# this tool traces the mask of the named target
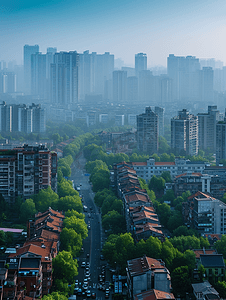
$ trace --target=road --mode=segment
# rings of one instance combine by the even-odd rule
[[[85,274],[85,268],[81,268],[81,262],[85,261],[90,263],[90,275],[89,285],[91,292],[95,292],[97,296],[96,300],[97,299],[105,299],[105,293],[97,289],[98,280],[98,276],[101,272],[101,268],[103,264],[106,264],[106,262],[100,260],[101,250],[103,243],[104,234],[101,225],[101,215],[98,208],[94,203],[94,194],[92,191],[91,186],[89,182],[89,176],[84,175],[86,174],[84,167],[86,162],[84,157],[81,154],[73,164],[71,170],[71,176],[70,180],[73,180],[75,187],[80,186],[80,190],[79,192],[82,197],[83,205],[87,206],[87,212],[85,212],[85,220],[87,224],[90,224],[90,230],[88,230],[88,237],[84,240],[83,245],[84,251],[79,258],[79,274],[77,278],[82,284]],[[83,297],[77,297],[82,299],[86,298],[85,294]],[[88,253],[89,257],[86,257]]]

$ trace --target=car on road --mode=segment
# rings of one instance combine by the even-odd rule
[[[96,299],[96,293],[94,292],[92,292],[91,297],[92,299]]]
[[[109,299],[109,293],[105,293],[105,299]]]
[[[81,264],[81,267],[84,268],[86,267],[86,262],[84,260]]]
[[[90,254],[88,252],[86,255],[88,259],[90,255]]]
[[[89,223],[87,227],[88,229],[89,231],[91,229],[91,225]]]
[[[77,293],[78,296],[82,295],[82,289],[80,287]]]
[[[104,257],[101,253],[100,258],[100,260],[104,260]]]

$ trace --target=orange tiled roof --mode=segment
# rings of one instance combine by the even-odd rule
[[[203,175],[199,172],[195,173],[194,171],[194,173],[190,173],[190,174],[186,172],[186,173],[181,174],[176,176],[175,178],[177,178],[189,175],[194,176],[200,177]]]
[[[153,289],[153,290],[146,291],[138,294],[134,295],[134,299],[137,300],[141,299],[144,300],[167,300],[171,299],[174,300],[175,298],[173,294],[172,293],[168,293],[166,292]]]
[[[132,202],[141,201],[146,202],[150,202],[149,197],[146,195],[141,194],[137,193],[133,193],[132,195],[127,195],[125,196],[127,203]]]
[[[132,162],[132,165],[137,166],[143,166],[147,165],[147,162]]]
[[[148,270],[165,269],[165,267],[164,263],[159,261],[159,260],[145,256],[143,257],[142,257],[134,259],[128,261],[128,268],[130,272],[131,275],[134,276],[147,272]]]
[[[138,228],[142,228],[136,231],[136,236],[138,233],[138,235],[144,232],[147,232],[148,231],[157,233],[161,235],[163,235],[163,234],[162,230],[157,229],[158,227],[161,228],[161,225],[155,224],[145,223],[147,224],[141,225],[137,225],[134,227]]]
[[[41,237],[48,240],[54,240],[58,241],[59,239],[59,233],[49,231],[49,230],[42,229],[41,234],[40,232],[40,237]]]
[[[9,257],[15,257],[20,256],[26,253],[32,253],[42,257],[42,261],[44,259],[45,261],[45,257],[47,257],[51,258],[51,255],[47,248],[43,248],[32,244],[28,244],[30,245],[27,245],[17,249],[17,252],[9,255]]]
[[[204,249],[206,250],[200,249],[197,249],[193,250],[195,254],[196,258],[200,258],[200,255],[204,255],[204,254],[208,255],[213,254],[217,254],[216,250],[212,249]]]
[[[169,165],[167,166],[171,165],[175,165],[175,162],[155,162],[155,166],[166,166]]]
[[[207,194],[200,191],[199,191],[194,194],[188,197],[189,200],[199,196],[203,196],[203,198],[209,198],[216,199]]]

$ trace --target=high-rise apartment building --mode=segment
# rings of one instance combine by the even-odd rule
[[[157,114],[152,111],[151,107],[146,107],[145,112],[145,113],[138,115],[137,116],[137,146],[139,150],[140,151],[149,155],[152,155],[153,153],[157,153],[158,149],[158,118]]]
[[[127,77],[127,97],[128,103],[132,104],[136,104],[138,100],[138,78],[135,76],[129,76],[131,77]]]
[[[50,79],[51,83],[50,91],[51,95],[51,99],[52,103],[57,104],[65,105],[78,103],[78,75],[79,59],[79,55],[75,50],[70,52],[63,52],[55,53],[53,58],[53,62],[51,65]]]
[[[30,133],[32,132],[37,133],[41,133],[45,132],[46,128],[46,120],[45,109],[40,107],[42,106],[39,104],[37,105],[33,104],[29,106],[24,104],[20,105],[12,104],[7,104],[4,101],[0,106],[0,131],[5,132],[17,132],[17,131],[21,132]]]
[[[199,74],[200,66],[199,59],[193,56],[181,57],[175,56],[171,53],[167,59],[167,71],[168,75],[172,80],[172,100],[176,101],[181,100],[186,100],[184,101],[190,100],[197,101],[199,98]]]
[[[175,117],[171,119],[171,148],[174,149],[174,150],[176,154],[185,155],[183,154],[190,155],[197,155],[198,153],[198,117],[190,114],[189,113],[186,109],[182,109],[184,110],[178,112],[178,116]]]
[[[121,104],[126,102],[127,100],[127,72],[125,71],[114,71],[113,74],[113,100],[115,104]]]
[[[217,110],[217,106],[208,106],[208,113],[199,113],[198,116],[198,127],[199,135],[198,133],[199,139],[199,149],[211,151],[213,153],[215,153],[216,149],[216,125],[219,120],[219,111]]]
[[[88,49],[81,54],[79,54],[80,63],[79,61],[79,99],[84,100],[87,95],[99,95],[103,96],[105,91],[106,86],[106,82],[112,80],[112,74],[114,70],[114,55],[110,54],[108,51],[103,54],[98,54],[95,52],[89,53]]]
[[[222,159],[226,159],[226,113],[225,116],[224,121],[219,121],[216,125],[216,164],[218,165]]]
[[[37,45],[32,46],[28,45],[25,45],[24,48],[24,89],[27,94],[30,94],[31,92],[31,55],[36,53],[39,52],[39,46]]]
[[[5,93],[15,93],[16,91],[16,74],[13,72],[2,71],[1,73],[0,71],[0,94]]]
[[[47,96],[47,80],[46,73],[47,69],[46,60],[46,54],[43,54],[39,52],[35,53],[37,54],[32,54],[31,57],[31,94],[36,96],[44,100]]]
[[[159,131],[159,136],[164,136],[164,108],[159,107],[155,107],[154,109],[155,113],[158,115],[158,119],[159,127],[158,125]]]
[[[4,198],[9,204],[14,203],[16,197],[20,196],[25,199],[31,197],[31,195],[36,194],[42,189],[46,189],[50,186],[53,191],[57,192],[57,154],[49,150],[44,145],[34,146],[23,145],[25,146],[9,150],[0,150],[0,175],[1,179],[0,186],[0,192]]]
[[[135,55],[135,74],[138,78],[139,77],[139,73],[144,70],[147,70],[147,55],[144,53],[139,53]]]
[[[213,69],[210,67],[203,67],[203,69],[199,71],[199,100],[205,102],[212,102],[214,97],[214,92],[213,85],[214,79],[213,81],[214,74]]]
[[[139,90],[138,98],[140,103],[144,105],[147,105],[151,103],[153,104],[153,101],[155,101],[155,79],[151,71],[149,70],[143,70],[139,72],[139,86],[138,90]]]

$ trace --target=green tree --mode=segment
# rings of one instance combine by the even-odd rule
[[[186,293],[191,291],[191,278],[190,278],[188,266],[182,266],[173,270],[173,271],[171,274],[171,281],[174,295],[178,296],[185,297]]]
[[[49,207],[53,207],[51,208],[55,209],[59,198],[57,194],[49,187],[47,189],[43,189],[36,195],[32,196],[36,207],[37,211],[42,212],[46,211]]]
[[[180,226],[184,225],[183,224],[183,220],[182,215],[179,211],[175,210],[174,210],[169,218],[168,222],[167,223],[167,227],[169,230],[171,232]]]
[[[159,217],[160,221],[161,224],[166,227],[171,214],[170,206],[168,204],[164,203],[163,204],[159,204],[156,210],[157,213]]]
[[[63,211],[72,210],[72,209],[80,213],[83,211],[83,206],[80,197],[77,195],[73,196],[69,196],[61,197],[58,201],[57,206],[58,210]]]
[[[60,197],[71,196],[79,196],[79,193],[75,190],[73,189],[72,182],[68,180],[64,179],[62,179],[60,183],[59,181],[57,188],[59,197],[62,198]]]
[[[105,188],[109,188],[110,182],[110,172],[106,170],[100,169],[94,174],[92,179],[91,179],[93,186],[93,191],[96,192],[105,189]]]
[[[155,193],[159,194],[162,193],[165,187],[165,180],[161,177],[156,177],[154,174],[151,179],[148,186],[151,191],[152,189]]]
[[[75,216],[71,216],[64,219],[64,226],[67,228],[72,228],[74,229],[76,233],[81,234],[82,239],[84,239],[88,236],[88,232],[87,225],[83,219],[76,218]]]
[[[73,260],[72,254],[71,253],[66,251],[61,251],[63,252],[59,252],[57,256],[52,260],[53,266],[53,275],[54,279],[67,279],[68,282],[72,282],[74,278],[74,277],[78,275],[78,268],[77,259]]]
[[[0,230],[0,246],[5,246],[6,244],[6,239],[5,232],[2,230]]]
[[[82,245],[82,239],[81,234],[78,234],[74,229],[64,227],[66,228],[63,228],[61,233],[60,236],[61,245],[61,249],[71,252],[74,257],[76,257],[81,249]]]
[[[52,292],[51,294],[45,295],[41,298],[44,300],[67,300],[68,298],[64,295],[58,292]]]
[[[226,297],[226,282],[224,281],[220,282],[222,281],[217,281],[219,282],[215,283],[215,288],[218,292],[221,298],[225,299]]]
[[[170,183],[171,182],[172,182],[171,174],[170,171],[163,171],[161,175],[161,176],[165,181],[166,182]]]
[[[160,161],[163,162],[169,162],[170,160],[170,155],[166,153],[164,153],[160,155]]]
[[[34,219],[35,213],[36,213],[35,204],[33,200],[34,199],[26,199],[26,201],[21,205],[20,212],[20,220],[23,222],[25,222],[30,219]]]
[[[216,249],[219,254],[223,254],[224,259],[226,259],[226,235],[222,235],[221,240],[216,241],[215,243],[215,247]]]
[[[111,210],[113,211],[110,211],[102,217],[102,225],[104,229],[108,231],[109,234],[115,234],[124,233],[126,230],[126,224],[124,216],[123,216],[116,211],[115,210]]]
[[[165,153],[169,151],[170,150],[170,146],[168,145],[167,141],[164,137],[160,136],[159,139],[159,153]]]
[[[146,250],[145,254],[146,253],[148,257],[157,258],[155,259],[159,258],[161,251],[162,246],[161,242],[158,238],[150,236],[147,240],[146,243]]]

